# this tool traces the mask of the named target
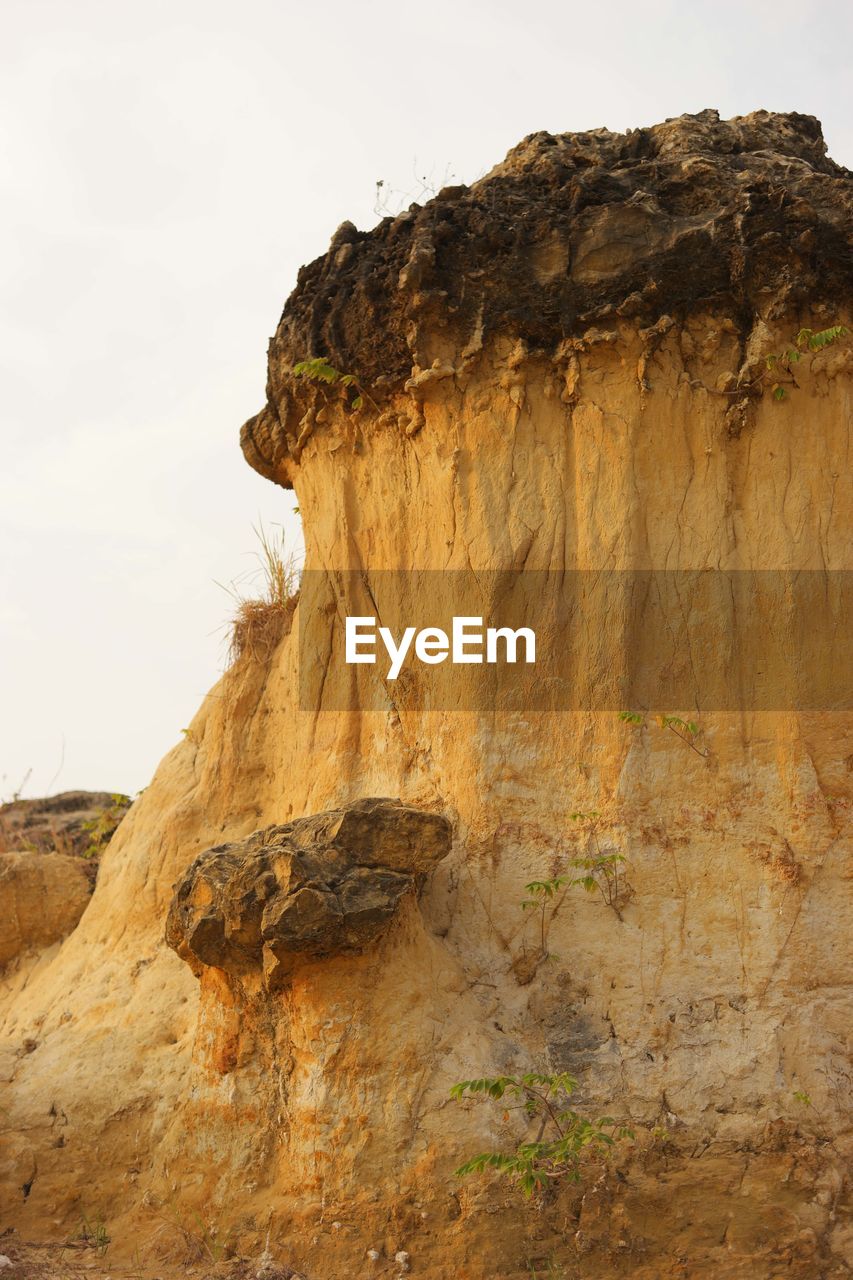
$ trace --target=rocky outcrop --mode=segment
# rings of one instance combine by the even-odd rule
[[[853,288],[853,195],[849,171],[829,160],[818,120],[806,115],[759,112],[725,121],[709,110],[620,135],[601,129],[579,134],[533,133],[473,187],[455,186],[364,233],[347,222],[335,233],[328,253],[302,269],[270,346],[267,408],[242,428],[245,458],[262,474],[287,486],[316,413],[323,414],[325,396],[290,373],[296,363],[319,355],[371,388],[372,401],[403,417],[409,432],[422,425],[418,404],[434,381],[464,376],[488,343],[502,338],[551,355],[592,328],[611,330],[625,319],[649,331],[648,346],[656,345],[664,328],[707,311],[734,321],[744,343],[757,318],[779,319],[806,302],[824,304],[830,317]],[[405,387],[411,404],[408,412],[393,397]]]
[[[100,853],[130,806],[130,797],[106,792],[69,791],[43,798],[15,800],[0,806],[0,851],[25,850],[92,857]]]
[[[817,127],[805,117],[758,115],[736,122],[691,116],[633,135],[534,136],[483,182],[365,235],[344,228],[331,257],[306,269],[271,349],[267,410],[243,438],[258,467],[296,490],[305,528],[306,572],[335,590],[302,592],[290,630],[264,661],[238,660],[216,686],[106,849],[91,905],[61,949],[0,995],[4,1147],[0,1162],[1,1226],[64,1240],[83,1212],[104,1214],[116,1253],[156,1241],[159,1276],[182,1275],[183,1226],[253,1258],[265,1247],[312,1280],[399,1273],[401,1254],[419,1280],[520,1280],[552,1270],[572,1280],[712,1276],[717,1280],[838,1280],[851,1274],[849,1053],[853,722],[845,695],[817,710],[793,695],[804,662],[833,677],[835,647],[780,614],[780,590],[729,597],[756,646],[730,653],[727,612],[700,606],[692,579],[716,572],[809,575],[842,636],[850,630],[837,580],[851,569],[851,338],[804,356],[780,401],[761,371],[803,328],[852,323],[837,237],[847,235],[851,177],[826,160]],[[636,707],[595,696],[597,675],[660,661],[656,635],[638,632],[630,589],[582,628],[543,630],[541,643],[571,648],[560,706],[503,697],[481,667],[460,668],[459,698],[436,701],[420,666],[358,698],[342,651],[341,570],[357,612],[386,615],[385,569],[400,569],[413,594],[427,575],[463,574],[488,612],[488,585],[509,569],[537,592],[537,576],[684,573],[685,591],[663,599],[677,649],[679,702]],[[273,857],[254,833],[353,808],[363,796],[399,796],[406,811],[447,815],[455,839],[367,945],[333,952],[346,930],[320,929],[320,955],[282,950],[286,982],[263,983],[265,893],[292,914],[289,874],[312,877],[324,913],[356,866],[400,872],[393,859],[311,867],[292,833]],[[463,1160],[537,1137],[524,1112],[450,1098],[457,1081],[524,1072],[571,1071],[580,1113],[624,1120],[637,1136],[532,1206],[499,1179],[453,1177]],[[568,885],[553,910],[522,910],[528,883],[570,877],[601,855],[619,857],[619,893]],[[189,968],[162,939],[177,883],[188,886],[179,947],[209,915],[215,946]],[[351,387],[312,383],[288,372],[301,356],[322,355],[368,384],[360,409]],[[744,699],[721,706],[688,679],[716,657]],[[765,680],[763,633],[792,665],[773,704],[746,695]]]
[[[240,977],[260,973],[270,990],[287,980],[301,964],[338,954],[362,950],[384,931],[404,894],[411,893],[433,867],[449,853],[451,832],[448,820],[389,799],[367,799],[333,811],[262,830],[244,840],[209,849],[194,860],[178,884],[167,918],[166,941],[198,975],[206,965]]]
[[[74,929],[90,899],[100,855],[130,805],[128,797],[76,791],[38,799],[15,800],[0,807],[0,967],[25,952],[36,952],[64,938]]]

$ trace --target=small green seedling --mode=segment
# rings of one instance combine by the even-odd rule
[[[794,376],[793,369],[804,357],[819,352],[848,334],[848,329],[842,325],[834,325],[816,332],[810,328],[801,328],[792,347],[782,352],[768,354],[765,358],[766,372],[775,375],[776,379],[771,385],[771,391],[774,399],[781,402],[786,396],[785,384],[798,388],[798,384]]]
[[[95,1218],[91,1219],[84,1214],[81,1218],[78,1232],[77,1239],[87,1246],[94,1249],[98,1256],[104,1256],[108,1250],[111,1240],[103,1217],[99,1215]]]
[[[376,410],[375,401],[365,392],[355,375],[341,372],[335,368],[324,358],[319,357],[299,362],[293,366],[292,372],[295,376],[331,386],[338,386],[347,391],[352,390],[355,394],[348,402],[351,411],[356,412],[362,408],[367,401]]]
[[[130,797],[119,792],[110,795],[111,804],[100,809],[94,817],[85,821],[81,825],[83,830],[89,834],[89,843],[82,853],[83,858],[92,858],[98,856],[103,852],[123,818],[127,807],[131,802]]]
[[[673,733],[683,741],[695,752],[703,758],[708,758],[710,752],[696,745],[696,740],[702,732],[699,725],[691,720],[687,720],[675,715],[656,714],[653,718],[654,722],[660,727]],[[623,711],[619,713],[619,718],[622,722],[635,727],[641,726],[646,723],[646,718],[643,713],[632,711]]]

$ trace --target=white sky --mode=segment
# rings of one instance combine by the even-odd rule
[[[549,0],[295,5],[279,0],[3,0],[0,51],[2,286],[0,293],[0,659],[0,798],[8,798],[31,768],[25,796],[77,787],[134,791],[143,787],[221,669],[228,598],[218,586],[251,568],[252,523],[284,523],[296,543],[295,498],[257,477],[241,460],[237,428],[263,404],[266,345],[300,265],[322,253],[342,219],[373,226],[376,179],[407,193],[418,175],[471,182],[533,130],[626,129],[714,106],[727,116],[757,109],[798,110],[821,117],[833,158],[853,167],[853,132],[846,80],[853,37],[853,6],[833,0],[696,4],[686,0],[576,4]]]

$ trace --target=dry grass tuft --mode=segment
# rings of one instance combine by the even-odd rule
[[[244,658],[261,663],[268,662],[277,645],[290,628],[299,590],[299,570],[295,555],[286,548],[283,529],[276,535],[269,534],[261,524],[254,529],[261,547],[256,554],[260,567],[249,576],[254,588],[250,594],[234,582],[227,589],[237,605],[230,626],[228,661],[230,666]]]

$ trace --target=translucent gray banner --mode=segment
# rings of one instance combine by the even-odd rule
[[[851,708],[853,571],[433,571],[306,571],[302,576],[299,613],[300,705],[308,710],[378,710],[391,705],[421,711],[494,708],[501,711],[837,711]]]

